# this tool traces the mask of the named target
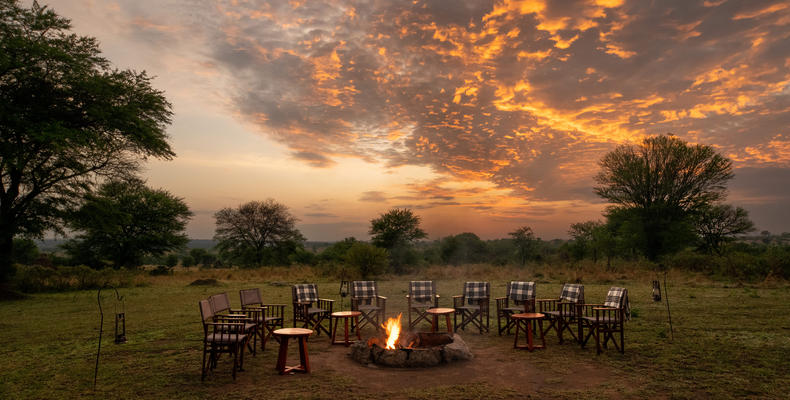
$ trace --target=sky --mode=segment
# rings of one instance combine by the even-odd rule
[[[163,188],[184,199],[195,214],[186,231],[192,238],[208,239],[214,235],[214,212],[250,201],[271,198],[288,206],[309,241],[330,241],[352,236],[366,240],[371,219],[395,207],[413,209],[431,239],[470,231],[485,239],[500,238],[526,224],[542,239],[565,238],[571,223],[599,219],[607,204],[593,193],[599,159],[618,146],[639,143],[645,136],[670,133],[690,143],[708,144],[733,161],[735,173],[726,202],[746,208],[759,230],[790,232],[790,1],[679,0],[373,1],[275,0],[54,0],[40,2],[72,20],[75,33],[96,37],[105,56],[119,69],[146,70],[174,107],[173,124],[167,129],[176,157],[171,161],[149,160],[141,171],[150,186]]]

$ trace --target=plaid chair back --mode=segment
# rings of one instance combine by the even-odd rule
[[[512,281],[510,284],[510,291],[508,297],[512,300],[516,302],[522,302],[534,299],[535,297],[535,282]]]
[[[560,297],[560,301],[564,301],[574,303],[584,303],[584,286],[580,284],[570,284],[566,283],[563,287]]]
[[[630,321],[630,302],[629,302],[627,289],[618,287],[611,287],[607,294],[606,300],[604,303],[604,307],[622,308],[624,312],[626,319]]]
[[[257,287],[253,289],[244,289],[240,290],[239,295],[240,293],[240,299],[242,307],[248,305],[262,304],[263,303],[260,291]]]
[[[480,299],[489,297],[488,289],[489,287],[488,282],[466,282],[464,288],[464,296],[467,301],[475,301]]]
[[[215,315],[231,309],[229,297],[226,292],[218,294],[209,297],[209,302],[212,308],[212,311]]]
[[[410,298],[416,302],[423,303],[432,301],[435,295],[433,288],[433,281],[411,281],[409,288],[409,294]]]
[[[210,300],[201,300],[200,299],[199,304],[202,320],[205,322],[212,319],[214,316],[211,305],[209,301]]]
[[[373,298],[377,296],[376,286],[375,281],[353,281],[351,290],[352,290],[351,296],[355,298],[366,299]]]
[[[318,302],[318,297],[317,286],[314,284],[297,284],[293,285],[294,293],[296,301],[302,303],[309,303]]]

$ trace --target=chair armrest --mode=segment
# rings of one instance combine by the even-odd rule
[[[612,321],[619,322],[622,320],[622,316],[623,312],[622,308],[604,307],[594,307],[593,310],[595,314],[596,323],[600,323],[602,316],[608,316],[608,321]]]
[[[559,302],[559,299],[535,299],[538,306],[538,312],[557,311],[558,309],[557,303]]]
[[[508,297],[499,297],[495,299],[498,311],[504,308],[508,308]]]
[[[318,306],[319,308],[327,310],[330,315],[332,313],[334,300],[330,299],[323,299],[319,298],[318,302]]]
[[[386,301],[387,299],[387,297],[383,296],[377,296],[378,299],[381,299]]]
[[[452,295],[453,303],[453,307],[456,308],[460,307],[464,305],[464,299],[462,295],[454,295],[453,297]]]

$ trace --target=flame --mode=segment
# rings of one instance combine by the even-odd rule
[[[385,349],[392,350],[396,349],[396,344],[398,340],[401,328],[401,321],[402,313],[399,313],[396,319],[394,318],[387,318],[386,325],[382,324],[382,328],[384,328],[388,336],[387,337],[386,345]]]

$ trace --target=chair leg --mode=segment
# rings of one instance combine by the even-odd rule
[[[204,339],[203,353],[201,371],[201,380],[202,382],[205,378],[206,374],[206,362],[207,344]]]

